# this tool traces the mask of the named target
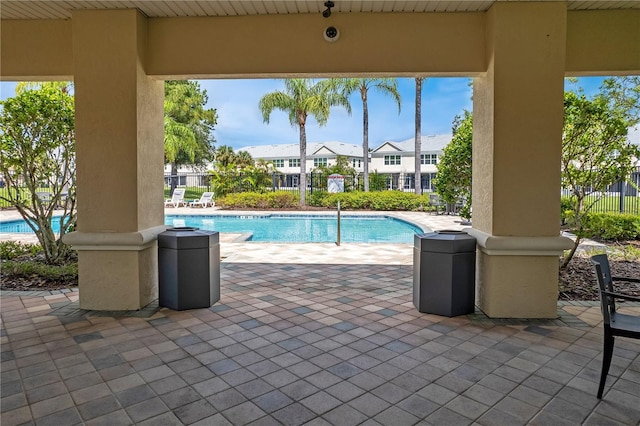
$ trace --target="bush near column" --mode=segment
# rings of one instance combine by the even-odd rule
[[[628,214],[614,213],[589,213],[582,218],[582,236],[586,238],[593,238],[611,241],[636,240],[640,239],[640,216]]]

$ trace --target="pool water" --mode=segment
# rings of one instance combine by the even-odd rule
[[[234,233],[252,233],[251,241],[260,242],[289,242],[293,243],[308,242],[335,242],[337,238],[337,223],[336,216],[312,215],[258,215],[236,216],[175,216],[167,215],[165,219],[165,225],[195,227],[205,230]],[[413,243],[414,235],[423,231],[421,229],[407,222],[386,216],[343,216],[341,218],[341,242],[382,243]]]
[[[265,215],[247,215],[201,216],[169,215],[165,216],[165,224],[174,227],[184,226],[229,233],[252,233],[250,241],[261,242],[288,242],[292,243],[311,242],[335,242],[337,238],[337,223],[336,216],[316,215],[289,215],[267,214]],[[415,234],[423,232],[420,228],[401,220],[385,216],[369,216],[341,215],[341,242],[376,243],[413,243]],[[22,220],[0,223],[0,233],[31,233],[31,228]],[[59,218],[53,218],[53,232],[59,232]]]

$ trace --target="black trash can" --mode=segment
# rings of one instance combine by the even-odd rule
[[[177,227],[169,229],[158,235],[159,276],[159,306],[178,310],[210,307],[220,299],[220,257],[219,232],[201,230],[189,227]]]
[[[449,317],[471,313],[475,312],[475,265],[476,239],[463,231],[438,231],[424,234],[416,234],[414,240],[413,303],[419,312],[435,314]]]

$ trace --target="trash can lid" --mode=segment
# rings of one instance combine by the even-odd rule
[[[415,248],[427,252],[450,253],[454,253],[475,252],[476,246],[476,239],[472,236],[468,235],[465,231],[453,230],[443,230],[428,233],[416,234],[414,237]]]
[[[213,246],[219,243],[219,235],[218,231],[199,230],[199,228],[189,227],[173,227],[175,228],[170,228],[158,235],[158,248],[183,249],[207,248]]]

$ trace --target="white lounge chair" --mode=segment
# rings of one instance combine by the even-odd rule
[[[190,203],[191,208],[192,207],[206,207],[211,206],[212,208],[215,204],[215,203],[213,199],[214,193],[212,192],[204,192],[199,200],[195,200]]]
[[[166,207],[171,206],[175,208],[178,207],[183,206],[187,206],[187,204],[184,198],[185,193],[185,189],[179,188],[175,188],[171,199],[166,199],[164,205]]]
[[[51,193],[43,191],[40,191],[36,192],[36,196],[37,196],[41,203],[45,204],[49,204],[51,201]]]

